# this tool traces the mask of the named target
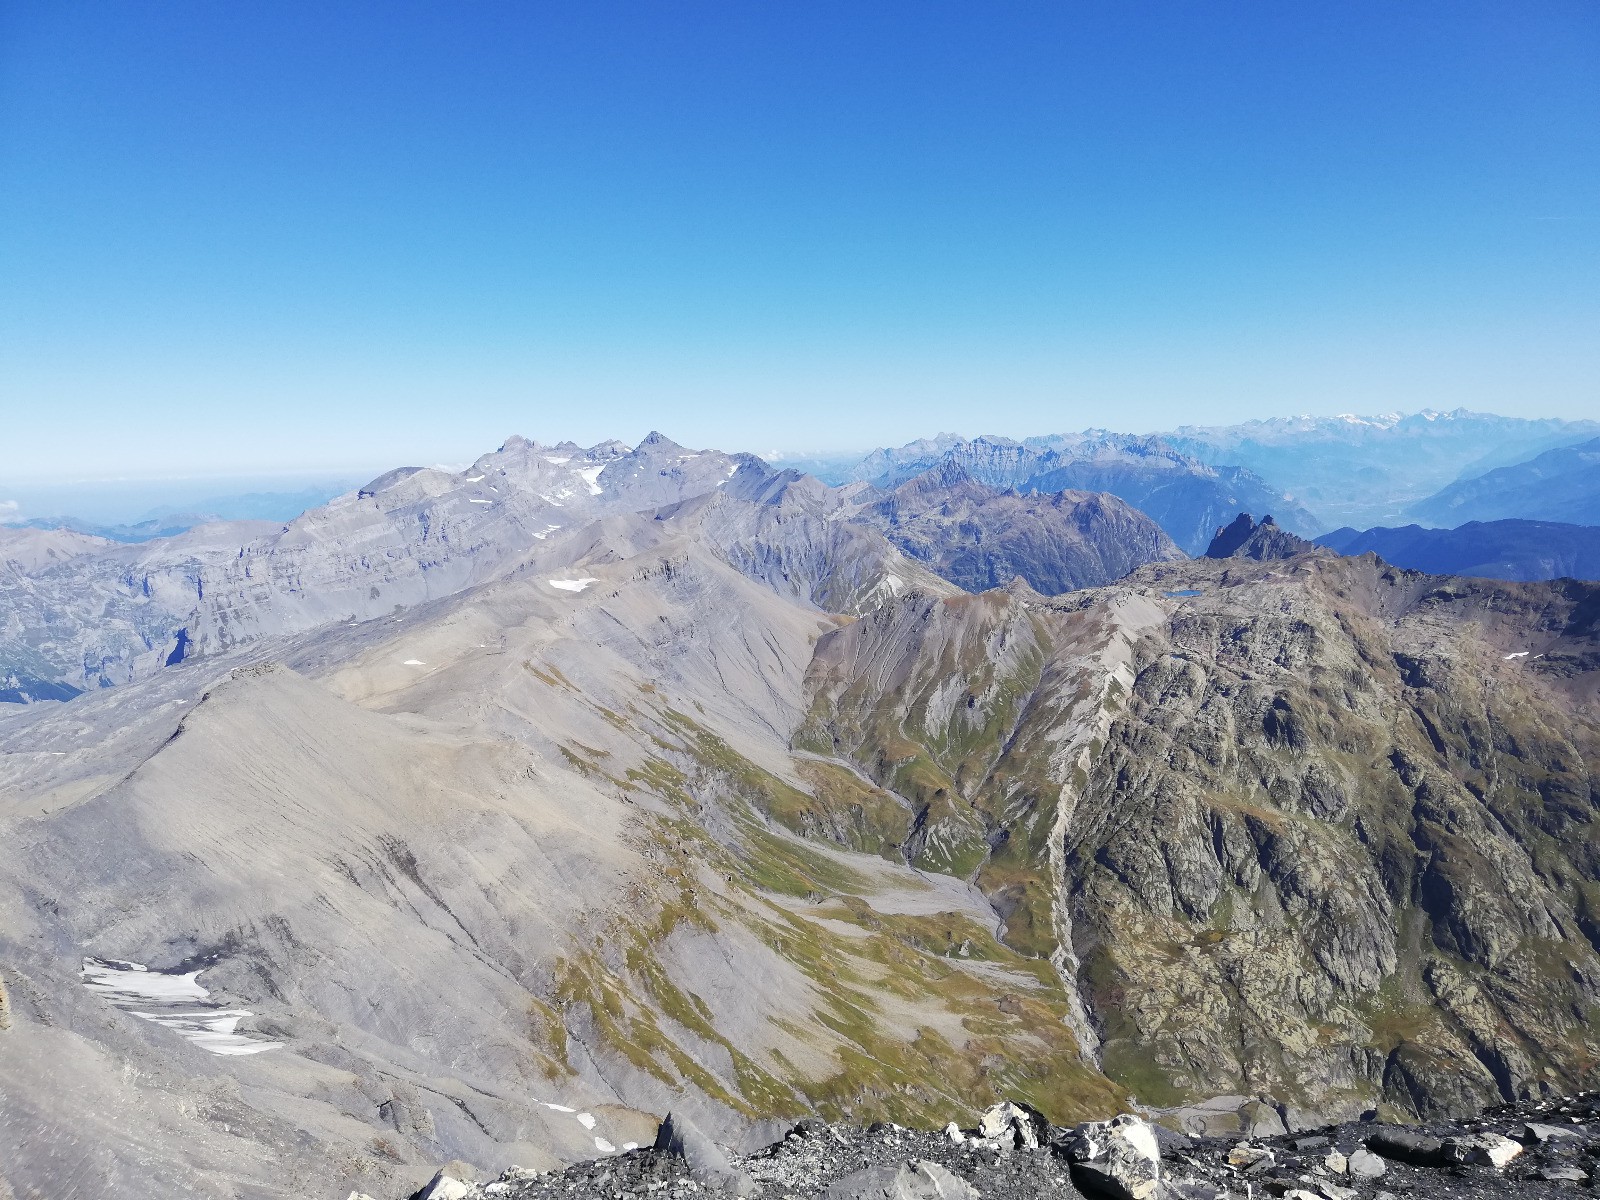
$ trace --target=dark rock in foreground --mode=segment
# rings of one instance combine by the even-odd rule
[[[1240,1140],[1184,1137],[1158,1128],[1130,1115],[1065,1129],[1040,1124],[1027,1106],[996,1105],[975,1130],[914,1131],[881,1122],[866,1129],[809,1119],[798,1123],[781,1141],[747,1156],[698,1147],[717,1162],[712,1174],[685,1155],[686,1138],[670,1117],[656,1146],[540,1175],[514,1168],[488,1184],[459,1185],[461,1200],[613,1200],[735,1195],[808,1200],[1029,1200],[1080,1195],[1101,1200],[1258,1200],[1438,1200],[1496,1196],[1553,1197],[1585,1192],[1600,1173],[1600,1091],[1500,1106],[1471,1119],[1409,1128],[1355,1121],[1308,1132]]]

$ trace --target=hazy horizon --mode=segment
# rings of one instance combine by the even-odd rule
[[[460,455],[415,454],[399,460],[352,463],[318,470],[292,464],[273,471],[154,473],[125,472],[99,476],[9,475],[0,470],[0,525],[65,518],[106,526],[133,524],[159,515],[205,513],[245,495],[289,496],[321,492],[324,499],[349,491],[379,475],[401,467],[429,467],[459,472],[515,435],[550,445],[567,440],[532,429],[519,429]],[[895,447],[939,436],[1029,438],[1101,429],[1147,437],[1172,431],[1155,429],[1130,430],[1106,424],[1051,427],[1010,433],[991,428],[915,428],[880,444],[845,447],[753,447],[727,443],[687,441],[669,427],[654,430],[691,448],[755,454],[779,464],[847,463],[882,447]],[[1424,409],[1355,413],[1276,413],[1245,419],[1249,420],[1411,417],[1437,410]],[[614,439],[634,446],[653,431],[645,430],[630,438],[612,434],[578,444],[590,446]],[[1530,412],[1512,419],[1569,419]],[[1221,423],[1192,420],[1184,425],[1207,426]],[[1475,416],[1509,416],[1502,414],[1466,410]]]

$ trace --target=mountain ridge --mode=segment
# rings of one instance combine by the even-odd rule
[[[1385,1109],[1419,1119],[1582,1081],[1600,1052],[1581,1015],[1600,1004],[1600,847],[1593,762],[1600,761],[1600,585],[1443,578],[1300,546],[1253,520],[1236,556],[1147,562],[1115,580],[1049,597],[1024,584],[968,593],[907,555],[860,512],[883,495],[657,439],[580,451],[511,440],[464,472],[393,471],[255,548],[192,530],[171,578],[137,566],[149,548],[112,548],[116,586],[205,607],[189,653],[149,661],[116,686],[0,714],[0,830],[16,851],[0,867],[0,968],[14,1011],[0,1070],[0,1139],[24,1131],[52,1154],[27,1159],[103,1191],[191,1190],[201,1178],[240,1198],[285,1177],[399,1192],[454,1156],[491,1168],[587,1159],[680,1110],[727,1142],[809,1113],[938,1125],[1005,1097],[1024,1100],[1059,1122],[1118,1112],[1131,1097],[1169,1108],[1261,1095],[1305,1123]],[[263,1052],[222,1059],[84,988],[84,955],[198,977]],[[929,501],[953,487],[981,505],[1125,505],[982,490],[953,467],[911,490]],[[86,1127],[74,1097],[86,1094],[121,1128]]]

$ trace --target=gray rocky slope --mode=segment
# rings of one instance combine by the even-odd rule
[[[964,594],[849,514],[854,495],[655,438],[635,451],[510,445],[460,477],[407,472],[199,567],[205,598],[184,656],[128,657],[130,682],[0,719],[0,957],[13,1027],[0,1035],[0,1164],[18,1195],[398,1195],[453,1157],[490,1169],[551,1166],[648,1142],[665,1111],[687,1113],[724,1141],[754,1145],[805,1113],[936,1126],[1011,1096],[1064,1123],[1145,1102],[1180,1108],[1219,1095],[1266,1096],[1296,1123],[1378,1109],[1421,1117],[1581,1081],[1597,1055],[1587,1018],[1596,997],[1596,590],[1439,579],[1326,553],[1147,564],[1119,582],[1050,599],[1023,584]],[[279,1046],[224,1055],[82,985],[89,958],[147,964],[151,980],[203,986],[233,1035]],[[506,496],[520,471],[544,490]]]

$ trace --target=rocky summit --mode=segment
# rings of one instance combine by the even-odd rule
[[[1587,1189],[1600,1168],[1600,1105],[1594,1092],[1496,1107],[1464,1120],[1401,1127],[1361,1121],[1243,1138],[1192,1137],[1133,1113],[1062,1129],[1024,1105],[1003,1103],[985,1111],[975,1127],[925,1131],[882,1122],[865,1127],[807,1119],[796,1124],[777,1141],[746,1155],[725,1151],[696,1129],[669,1118],[653,1146],[547,1173],[514,1167],[480,1181],[466,1163],[451,1166],[467,1179],[440,1170],[411,1200],[603,1200],[725,1196],[833,1200],[1043,1200],[1076,1195],[1095,1200],[1222,1200],[1258,1196],[1303,1200],[1370,1200],[1513,1196],[1556,1197]]]
[[[282,526],[208,525],[134,545],[30,530],[7,540],[1,597],[0,868],[0,1173],[16,1195],[380,1196],[451,1187],[495,1196],[721,1189],[772,1195],[1037,1195],[1072,1187],[1135,1199],[1302,1191],[1326,1200],[1512,1180],[1563,1189],[1565,1143],[1533,1146],[1518,1123],[1584,1125],[1594,1069],[1600,989],[1600,585],[1435,576],[1307,544],[1266,519],[1226,526],[1213,555],[1190,560],[1125,501],[1074,491],[1027,495],[940,460],[890,489],[820,479],[653,435],[637,445],[550,446],[516,437],[462,471],[399,468]],[[1399,1128],[1432,1143],[1405,1159]]]

